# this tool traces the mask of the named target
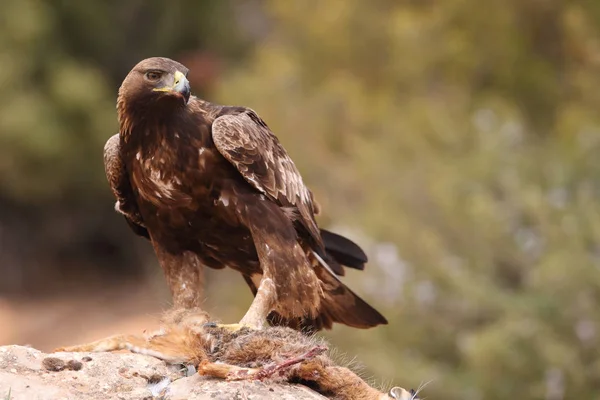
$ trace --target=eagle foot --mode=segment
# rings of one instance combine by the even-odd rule
[[[215,328],[227,330],[231,333],[235,333],[240,331],[244,329],[251,330],[260,330],[262,327],[257,327],[247,324],[240,323],[228,324],[221,324],[213,322],[209,322],[203,325],[206,328]]]

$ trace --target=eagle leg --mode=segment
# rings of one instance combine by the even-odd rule
[[[275,304],[276,294],[276,288],[272,278],[264,277],[261,282],[254,299],[249,309],[239,323],[240,326],[244,327],[248,327],[252,329],[263,329],[267,324],[267,317],[272,310]]]
[[[203,266],[195,253],[188,251],[175,252],[166,250],[158,241],[152,239],[152,244],[163,271],[172,295],[173,305],[173,309],[192,309],[201,306],[203,298],[204,275]]]
[[[268,278],[263,278],[252,303],[250,307],[240,322],[231,324],[220,324],[212,322],[205,323],[203,327],[210,328],[214,328],[225,329],[232,333],[245,329],[258,330],[265,328],[267,325],[267,317],[272,310],[275,303],[276,291],[275,285],[272,279]]]

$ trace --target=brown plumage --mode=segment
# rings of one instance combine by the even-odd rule
[[[200,309],[172,309],[164,315],[160,329],[145,335],[117,335],[86,344],[56,349],[61,352],[101,352],[127,349],[133,352],[150,355],[174,364],[191,364],[198,368],[198,374],[229,380],[255,380],[296,383],[305,385],[328,398],[340,400],[418,400],[415,392],[396,387],[385,393],[372,387],[348,368],[337,365],[327,356],[327,342],[314,336],[308,336],[288,328],[276,327],[259,330],[242,329],[235,332],[206,324],[211,317]]]
[[[200,305],[202,290],[202,268],[233,268],[241,273],[255,295],[255,299],[240,324],[259,328],[268,316],[271,322],[311,330],[330,328],[335,321],[361,329],[387,323],[386,319],[341,283],[335,275],[343,275],[343,265],[363,269],[366,257],[360,248],[346,238],[319,229],[315,220],[318,207],[292,160],[263,120],[252,109],[216,105],[191,96],[184,66],[167,58],[149,58],[136,65],[125,79],[119,91],[117,107],[121,133],[110,138],[105,147],[105,165],[108,180],[117,200],[116,209],[123,214],[135,233],[151,241],[172,292],[175,306],[192,307]]]

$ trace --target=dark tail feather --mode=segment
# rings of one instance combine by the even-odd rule
[[[362,270],[365,268],[365,264],[368,260],[367,256],[363,250],[354,242],[338,234],[323,229],[319,229],[322,237],[327,254],[337,263],[347,267]],[[332,269],[336,270],[335,266],[331,265]],[[331,260],[327,260],[332,264]],[[343,271],[342,273],[338,275],[343,275]]]
[[[334,323],[340,323],[352,327],[364,329],[387,324],[386,318],[347,287],[335,276],[331,268],[320,261],[315,270],[319,278],[323,283],[324,294],[321,303],[320,314],[314,318],[299,318],[287,319],[274,312],[270,313],[268,319],[271,324],[277,326],[285,326],[308,333],[311,333],[325,329],[331,329]],[[254,293],[256,293],[255,287],[249,278],[245,278]]]
[[[323,254],[319,251],[319,256],[326,262],[334,273],[339,276],[345,276],[345,271],[343,265],[338,262],[330,253]]]
[[[317,267],[315,270],[319,278],[323,283],[324,296],[322,299],[321,313],[317,319],[322,319],[314,322],[322,323],[324,329],[330,329],[333,322],[338,323],[357,328],[365,329],[388,323],[385,317],[356,294],[339,280],[330,270],[327,266],[320,263],[323,267]]]
[[[388,322],[384,316],[342,284],[340,282],[341,287],[333,290],[335,292],[346,292],[341,296],[328,290],[322,300],[320,314],[314,318],[294,318],[290,319],[284,318],[275,311],[271,312],[267,318],[270,324],[276,326],[286,326],[299,331],[309,334],[319,331],[332,329],[334,323],[340,323],[352,327],[362,329],[366,329],[381,325],[387,325]],[[337,300],[340,296],[344,300]]]

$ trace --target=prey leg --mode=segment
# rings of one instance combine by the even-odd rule
[[[294,365],[301,363],[305,361],[313,358],[323,353],[328,349],[324,346],[316,346],[307,352],[299,356],[291,358],[282,362],[270,365],[262,368],[254,374],[254,379],[261,380],[270,377],[276,373],[287,369]]]
[[[119,350],[128,350],[134,353],[145,354],[162,360],[172,364],[183,364],[204,358],[205,354],[201,351],[189,345],[193,339],[192,334],[185,331],[177,331],[166,333],[159,331],[147,336],[137,335],[117,335],[89,343],[80,345],[57,348],[53,352],[107,352]]]
[[[243,377],[248,377],[257,372],[259,370],[255,368],[244,368],[233,365],[220,363],[213,363],[205,360],[198,365],[198,374],[222,379],[235,380],[246,379]]]
[[[230,380],[262,380],[271,377],[277,373],[281,373],[293,366],[315,357],[321,354],[328,349],[324,346],[317,346],[303,354],[289,359],[279,363],[275,363],[261,368],[245,368],[227,364],[215,363],[204,361],[198,367],[199,374],[209,376]]]
[[[146,340],[144,337],[135,335],[123,335],[121,334],[112,336],[92,342],[78,345],[62,347],[57,348],[52,352],[107,352],[125,349],[127,349],[128,345],[139,346],[146,344]]]

